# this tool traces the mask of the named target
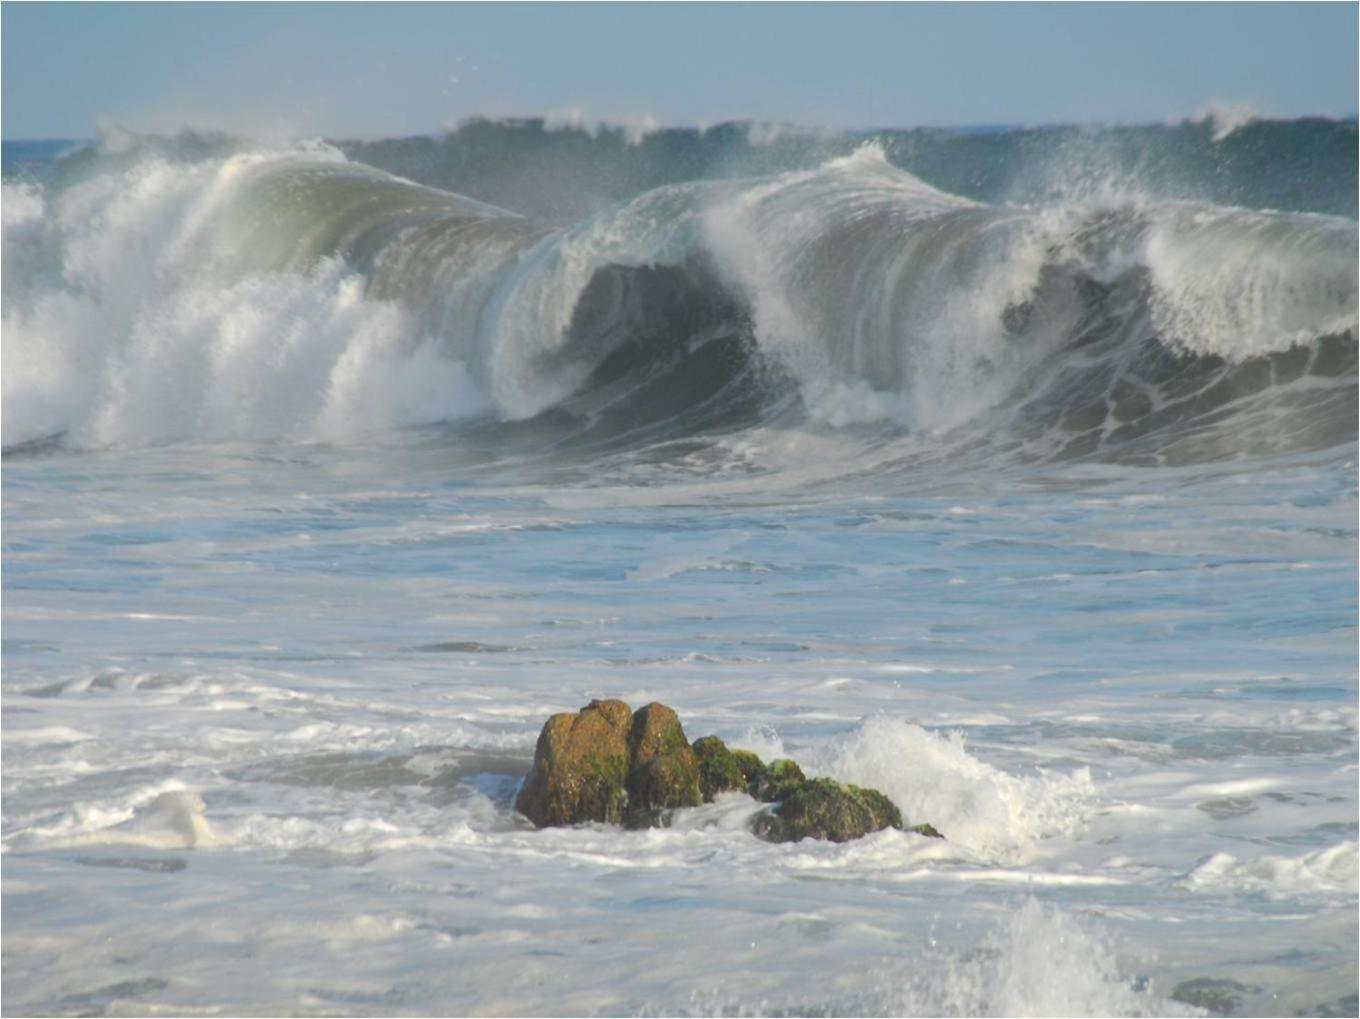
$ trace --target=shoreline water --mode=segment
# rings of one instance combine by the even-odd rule
[[[1087,220],[991,206],[903,175],[889,150],[781,170],[714,210],[703,202],[728,180],[675,186],[538,239],[512,231],[514,269],[428,280],[397,257],[427,242],[501,244],[501,218],[399,183],[333,149],[186,152],[156,143],[67,165],[38,187],[5,182],[3,833],[6,1014],[1226,1014],[1345,1014],[1356,1009],[1357,804],[1355,336],[1334,323],[1354,299],[1354,221],[1153,200]],[[850,843],[764,844],[746,830],[760,804],[739,792],[678,813],[667,830],[534,829],[512,806],[545,717],[606,697],[674,705],[687,729],[886,794],[949,838],[885,830]],[[593,291],[566,347],[540,327],[563,279]],[[721,287],[693,334],[657,327],[671,285],[708,296]],[[919,223],[957,243],[893,276]],[[482,310],[471,334],[448,307],[415,299],[453,283]],[[349,219],[314,215],[310,185],[356,194]],[[624,356],[640,335],[659,338],[667,357]],[[554,370],[590,380],[554,404]],[[1247,286],[1207,270],[1270,265]],[[1101,248],[1149,257],[1133,268],[1097,257]],[[896,298],[930,315],[892,318]],[[838,305],[831,278],[857,295]]]

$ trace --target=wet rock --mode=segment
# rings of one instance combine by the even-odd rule
[[[773,761],[759,772],[751,782],[750,791],[755,798],[764,802],[775,802],[783,800],[808,781],[800,767],[792,760],[785,758]]]
[[[622,700],[593,701],[578,712],[552,715],[538,738],[533,767],[516,796],[515,807],[540,827],[605,821],[637,828],[666,825],[673,809],[697,806],[726,791],[744,791],[773,807],[753,819],[752,832],[766,841],[783,842],[811,838],[842,842],[889,827],[905,828],[899,809],[881,792],[822,778],[809,780],[794,761],[782,758],[765,765],[751,751],[733,751],[714,735],[699,740],[691,747],[674,710],[656,702],[633,712]],[[942,835],[929,824],[918,824],[906,829],[936,839]]]
[[[628,705],[620,701],[593,701],[578,713],[563,713],[552,716],[543,727],[537,743],[533,767],[515,800],[515,808],[540,827],[576,824],[589,821],[622,823],[628,801],[627,783],[630,767],[629,740],[633,717]]]
[[[172,857],[162,858],[128,857],[77,857],[74,862],[86,866],[136,870],[148,873],[175,873],[185,870],[188,865],[187,860]]]
[[[1231,1014],[1238,1009],[1244,996],[1259,993],[1262,988],[1249,986],[1233,980],[1203,977],[1180,982],[1171,992],[1170,999],[1203,1009],[1211,1013],[1223,1015]]]
[[[700,785],[697,759],[691,748],[685,747],[653,758],[634,767],[629,773],[627,789],[629,798],[626,822],[629,827],[637,828],[665,826],[669,820],[670,812],[679,807],[699,806],[703,801]]]
[[[654,702],[639,709],[632,715],[629,742],[630,755],[636,765],[666,753],[689,747],[681,724],[674,710],[660,703]]]
[[[732,750],[731,753],[734,761],[744,777],[747,789],[752,780],[764,770],[765,765],[755,753],[747,750]]]
[[[698,758],[686,739],[676,713],[664,704],[652,703],[640,709],[633,715],[629,741],[630,763],[626,785],[628,800],[627,824],[631,827],[652,827],[664,824],[670,811],[679,807],[696,806],[703,802],[700,783]]]
[[[759,815],[753,824],[754,834],[767,841],[787,842],[810,838],[844,842],[888,827],[901,828],[903,823],[900,812],[885,795],[875,790],[842,784],[830,779],[822,778],[806,781],[791,792],[773,812]]]
[[[711,802],[719,793],[731,791],[746,792],[748,778],[733,752],[717,736],[708,736],[695,741],[693,748],[699,764],[700,788],[704,802]]]

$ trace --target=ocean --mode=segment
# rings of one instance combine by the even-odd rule
[[[3,194],[3,1008],[6,1015],[1349,1015],[1357,1014],[1357,142],[1355,120],[1207,120],[1140,127],[829,132],[744,123],[665,131],[477,119],[438,137],[274,143],[206,133],[151,136],[110,129],[95,143],[5,143]],[[512,807],[545,719],[597,698],[671,704],[691,740],[709,734],[822,775],[878,788],[944,839],[889,829],[851,842],[764,843],[747,830],[761,803],[732,793],[644,832],[599,825],[537,830]]]

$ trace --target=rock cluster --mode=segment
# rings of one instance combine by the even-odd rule
[[[673,810],[712,801],[720,792],[743,792],[774,806],[753,818],[752,831],[760,838],[776,843],[812,837],[841,843],[890,826],[942,838],[929,824],[906,827],[898,809],[883,793],[822,778],[809,780],[795,762],[784,758],[766,764],[750,751],[732,750],[714,735],[688,743],[675,711],[656,702],[634,712],[621,700],[596,701],[575,712],[551,716],[540,732],[532,768],[517,796],[514,807],[541,828],[595,821],[641,828],[666,825]]]

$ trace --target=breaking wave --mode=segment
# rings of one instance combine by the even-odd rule
[[[1179,463],[1338,446],[1356,438],[1357,229],[1353,219],[1150,197],[1124,187],[1032,204],[992,204],[940,190],[896,165],[883,144],[869,143],[808,170],[694,180],[654,188],[563,228],[366,166],[322,142],[264,151],[240,142],[123,138],[65,156],[43,180],[10,175],[4,183],[4,442],[7,452],[45,443],[85,447],[244,439],[334,441],[421,424],[515,428],[550,442],[626,445],[773,423],[925,437],[944,451],[983,447],[1025,460],[1089,457]]]

